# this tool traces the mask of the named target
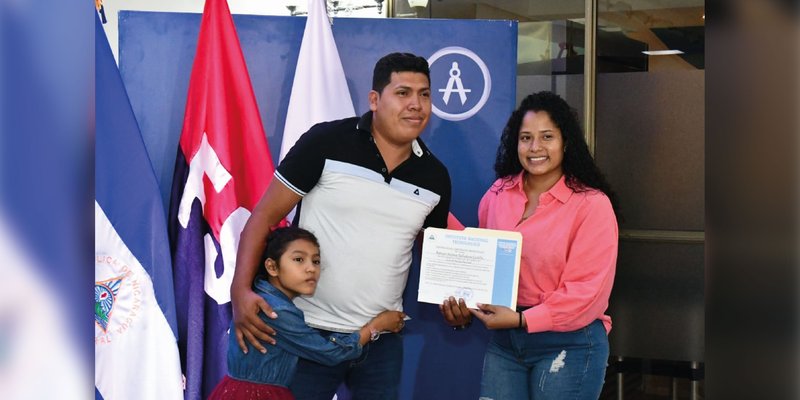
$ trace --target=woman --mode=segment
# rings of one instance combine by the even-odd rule
[[[614,195],[589,153],[576,114],[564,100],[551,92],[540,92],[527,96],[512,114],[502,134],[495,165],[497,179],[482,198],[479,208],[479,227],[522,232],[523,238],[517,309],[481,304],[469,311],[494,332],[485,356],[481,390],[481,398],[502,399],[597,399],[601,393],[609,351],[607,334],[611,328],[611,318],[605,314],[613,282],[617,255],[618,231],[614,209]]]

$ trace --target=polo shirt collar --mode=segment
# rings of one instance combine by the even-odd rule
[[[365,132],[371,136],[372,134],[371,128],[373,113],[372,111],[368,111],[362,115],[359,120],[356,127],[358,131]],[[412,153],[418,157],[422,157],[424,154],[424,150],[416,138],[411,144],[412,148]]]
[[[543,193],[539,196],[549,195],[558,200],[562,203],[566,203],[574,191],[566,185],[566,178],[564,174],[562,177],[547,191]],[[524,193],[523,181],[525,172],[523,169],[515,178],[515,185],[520,191]]]
[[[372,111],[368,111],[362,115],[359,120],[356,127],[359,131],[364,131],[371,134]]]

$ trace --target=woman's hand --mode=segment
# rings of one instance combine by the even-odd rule
[[[516,328],[520,327],[520,321],[522,322],[522,327],[526,326],[524,317],[520,320],[520,314],[514,310],[504,306],[489,305],[477,303],[478,309],[469,309],[473,316],[474,316],[483,322],[487,329],[501,329]]]

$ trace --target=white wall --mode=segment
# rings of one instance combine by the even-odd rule
[[[118,11],[123,10],[181,12],[202,13],[205,1],[201,0],[172,0],[168,1],[160,0],[105,0],[103,4],[107,21],[104,28],[114,56],[118,63]],[[288,9],[284,6],[283,1],[269,0],[228,0],[229,6],[233,14],[280,15],[290,15]]]
[[[123,10],[202,13],[205,2],[201,0],[107,0],[103,1],[107,21],[104,28],[114,56],[118,63],[118,11]],[[232,14],[267,15],[274,15],[289,16],[291,12],[285,7],[287,0],[227,0]],[[339,12],[338,16],[345,16],[365,18],[387,17],[387,2],[384,2],[382,13],[378,13],[376,8],[368,8]],[[375,5],[374,0],[344,0],[339,3],[341,7],[353,6],[357,8],[359,4]],[[294,0],[298,4],[297,11],[303,11],[307,10],[306,0]]]

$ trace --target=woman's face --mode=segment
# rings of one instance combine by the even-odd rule
[[[564,143],[561,131],[551,119],[548,113],[544,111],[528,111],[523,118],[518,140],[518,156],[523,169],[530,175],[536,178],[551,178],[556,181],[563,174],[562,167],[564,152]]]

